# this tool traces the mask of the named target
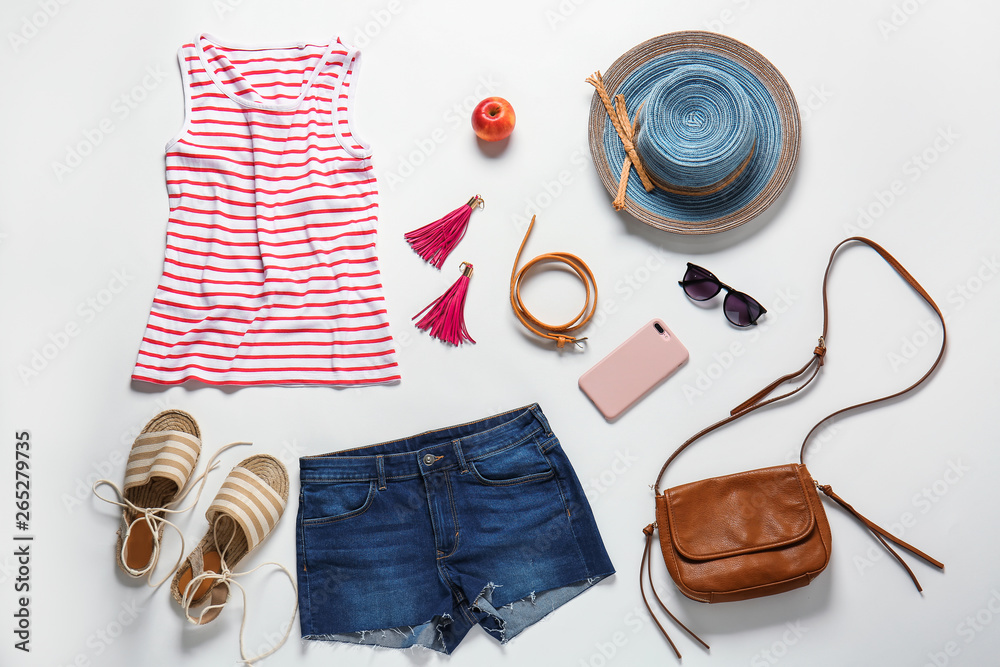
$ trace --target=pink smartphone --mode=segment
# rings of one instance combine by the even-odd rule
[[[614,420],[687,362],[689,355],[686,349],[661,320],[653,319],[589,370],[580,377],[579,385],[608,421]]]

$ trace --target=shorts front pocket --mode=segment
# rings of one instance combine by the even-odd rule
[[[364,481],[320,482],[302,482],[302,525],[313,526],[346,520],[363,514],[371,507],[377,491],[376,480]]]
[[[480,483],[493,486],[508,486],[546,479],[554,475],[554,471],[549,461],[538,445],[534,438],[530,438],[521,443],[470,461],[468,466]]]

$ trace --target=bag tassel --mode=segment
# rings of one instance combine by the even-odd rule
[[[833,491],[830,485],[816,485],[820,490],[866,526],[874,536],[890,553],[908,574],[919,592],[922,592],[922,588],[914,573],[901,557],[888,543],[887,539],[936,567],[943,570],[944,564],[904,541],[898,538],[865,517]]]
[[[477,207],[484,208],[484,200],[477,194],[465,204],[442,218],[405,234],[404,238],[418,255],[436,268],[441,269],[448,256],[465,235],[472,212]]]
[[[646,537],[646,543],[640,568],[639,577],[640,589],[644,603],[650,616],[658,627],[679,660],[682,658],[681,654],[667,632],[663,627],[654,613],[646,597],[643,575],[644,568],[648,575],[650,590],[661,608],[676,624],[707,649],[711,647],[671,613],[659,597],[654,586],[651,570],[652,560],[650,556],[653,533],[655,529],[655,524],[650,524],[642,530]]]
[[[445,293],[414,316],[413,321],[422,315],[425,315],[416,325],[419,329],[428,331],[430,335],[443,341],[457,346],[467,341],[472,343],[476,342],[468,333],[464,319],[464,308],[471,275],[473,271],[473,264],[464,261],[460,266],[462,274],[458,279]]]

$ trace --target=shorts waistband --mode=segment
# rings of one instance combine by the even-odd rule
[[[324,482],[378,480],[383,484],[388,481],[420,476],[428,472],[446,470],[457,466],[464,468],[467,461],[477,459],[520,443],[536,435],[552,436],[550,427],[539,405],[535,403],[483,419],[426,432],[400,439],[358,448],[299,458],[301,482]]]

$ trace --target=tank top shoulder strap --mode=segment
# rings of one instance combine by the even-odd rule
[[[180,130],[166,143],[166,150],[168,151],[187,134],[193,114],[193,107],[195,100],[211,93],[210,88],[212,83],[202,64],[196,49],[195,41],[191,41],[181,46],[177,52],[178,67],[181,79],[183,93],[184,111],[183,121]]]
[[[363,158],[370,156],[371,149],[369,144],[356,135],[354,131],[354,100],[362,54],[359,49],[343,44],[338,38],[328,55],[326,72],[321,72],[316,85],[324,85],[332,96],[333,121],[337,137],[342,147],[354,157]]]

